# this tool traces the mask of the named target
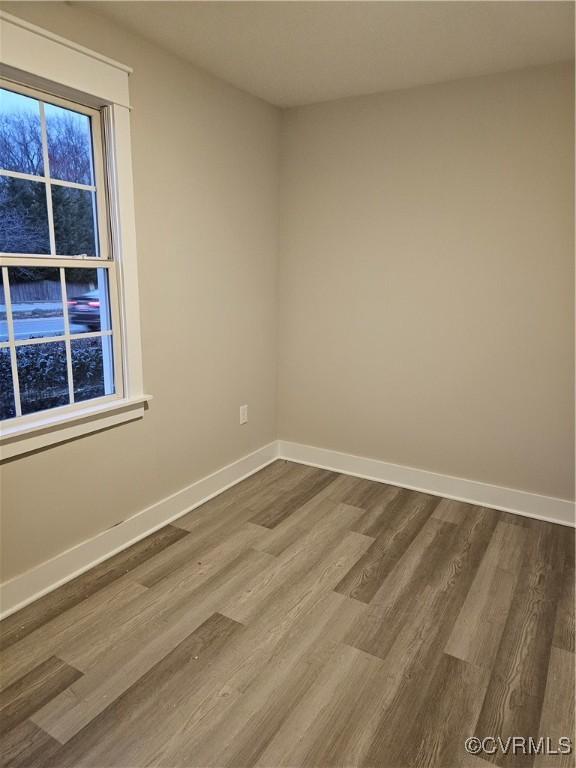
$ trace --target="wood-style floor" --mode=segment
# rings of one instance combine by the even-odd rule
[[[501,754],[470,757],[463,748],[467,736],[574,737],[574,532],[568,528],[286,462],[278,461],[170,525],[2,622],[2,759],[2,766],[121,767],[364,766],[398,768],[405,766],[536,766],[542,768],[574,766],[574,757]]]

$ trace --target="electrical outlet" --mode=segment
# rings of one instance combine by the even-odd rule
[[[247,423],[248,421],[248,405],[241,405],[240,408],[240,424],[242,425]]]

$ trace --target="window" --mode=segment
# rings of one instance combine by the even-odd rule
[[[0,36],[2,40],[2,75],[0,101],[0,461],[28,452],[141,418],[151,396],[144,394],[143,382],[131,150],[129,77],[131,68],[0,10]]]
[[[53,409],[71,409],[90,400],[104,402],[123,397],[119,312],[116,266],[111,247],[107,211],[100,112],[11,83],[0,82],[0,421],[29,420],[39,413]]]

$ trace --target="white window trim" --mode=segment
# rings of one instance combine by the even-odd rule
[[[39,413],[37,418],[12,426],[6,421],[0,428],[0,461],[31,451],[141,417],[151,396],[144,394],[142,363],[131,147],[128,77],[132,69],[0,10],[0,37],[2,41],[2,62],[0,73],[2,77],[101,109],[106,106],[103,126],[107,148],[106,167],[109,196],[109,215],[119,287],[120,323],[123,348],[124,385],[123,398],[95,404],[86,403],[81,407],[65,407]]]

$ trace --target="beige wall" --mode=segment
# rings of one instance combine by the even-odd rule
[[[281,169],[279,436],[285,439],[552,496],[573,499],[573,352],[573,82],[568,64],[292,109],[284,118]]]
[[[279,113],[272,107],[202,72],[82,9],[57,4],[4,4],[8,11],[135,67],[131,82],[133,148],[145,387],[155,397],[145,419],[12,461],[2,467],[3,580],[13,576],[132,515],[160,499],[275,438],[275,275],[277,244],[278,139]],[[238,412],[241,403],[249,403],[250,422],[240,428]]]

